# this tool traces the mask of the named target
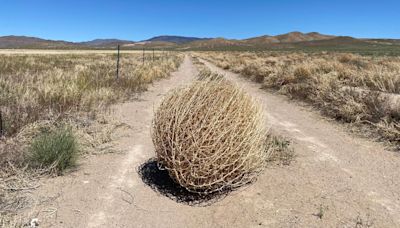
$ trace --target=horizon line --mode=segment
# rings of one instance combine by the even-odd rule
[[[60,41],[72,43],[80,43],[92,41],[97,40],[110,40],[112,39],[133,42],[140,42],[149,40],[153,38],[165,36],[174,37],[194,38],[203,39],[214,39],[221,38],[229,40],[242,40],[259,37],[266,36],[272,36],[270,37],[276,36],[299,32],[300,33],[304,34],[317,33],[323,35],[342,37],[351,37],[357,39],[392,39],[396,40],[400,38],[378,37],[360,37],[347,35],[337,34],[327,34],[313,31],[313,32],[290,31],[292,32],[288,32],[279,34],[261,34],[252,36],[245,38],[230,38],[221,36],[209,37],[204,36],[184,35],[165,35],[167,34],[152,36],[149,38],[142,40],[136,40],[127,38],[109,37],[99,37],[77,41],[73,41],[65,39],[53,38],[47,38],[40,36],[26,34],[20,35],[22,34],[15,35],[17,34],[12,34],[0,35],[0,37],[5,37],[9,36],[20,37],[37,38],[45,40],[54,41]]]

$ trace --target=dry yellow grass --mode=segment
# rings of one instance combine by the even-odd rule
[[[14,55],[0,55],[0,108],[3,124],[3,140],[0,144],[1,150],[0,164],[9,161],[16,162],[22,160],[24,148],[19,146],[27,144],[21,140],[21,133],[31,129],[30,125],[41,125],[41,123],[58,123],[63,122],[74,125],[76,129],[81,128],[87,129],[88,123],[94,123],[99,110],[103,110],[113,103],[131,98],[135,94],[144,90],[148,84],[155,80],[168,76],[172,71],[176,70],[182,59],[176,55],[172,55],[168,59],[160,58],[154,62],[147,60],[143,65],[140,54],[122,55],[120,77],[116,80],[116,55],[106,54],[23,55],[16,54]]]
[[[367,126],[378,138],[390,142],[399,149],[400,145],[400,57],[370,57],[353,54],[327,53],[290,53],[266,52],[254,53],[232,52],[205,52],[197,55],[210,61],[223,68],[240,74],[254,81],[261,83],[264,88],[278,90],[282,93],[294,99],[299,99],[307,102],[317,107],[325,114],[341,121],[348,122],[361,127]]]
[[[200,193],[211,193],[217,191],[239,187],[254,180],[257,174],[263,169],[269,155],[266,145],[266,133],[263,115],[260,106],[249,96],[228,81],[221,80],[207,80],[197,81],[187,87],[173,91],[165,98],[155,114],[152,136],[159,165],[168,170],[171,177],[178,183],[190,191]]]
[[[180,62],[180,58],[172,56],[167,60],[161,59],[154,62],[148,61],[143,65],[141,61],[141,54],[130,54],[122,57],[120,78],[116,80],[116,66],[115,56],[106,54],[84,55],[24,55],[0,56],[0,104],[3,115],[6,135],[13,135],[23,126],[38,120],[66,113],[83,111],[88,112],[102,108],[116,102],[129,98],[133,93],[138,92],[146,88],[146,84],[150,83],[154,80],[164,77],[176,69]]]
[[[164,56],[156,58],[154,62],[149,59],[143,64],[140,53],[126,53],[121,56],[120,78],[116,80],[116,56],[112,54],[88,53],[84,52],[71,54],[62,53],[44,54],[8,54],[0,55],[0,110],[2,114],[4,133],[0,140],[0,226],[12,226],[19,223],[14,217],[15,213],[31,204],[28,192],[37,187],[35,176],[42,174],[47,170],[36,170],[26,169],[29,165],[27,159],[29,144],[40,134],[64,126],[69,126],[72,130],[74,137],[79,140],[80,152],[87,153],[91,151],[102,151],[101,145],[110,143],[111,139],[110,133],[122,125],[105,117],[104,112],[111,104],[133,98],[138,93],[146,89],[147,85],[155,80],[169,76],[171,72],[176,70],[182,60],[182,56],[178,54],[170,54],[168,58]]]

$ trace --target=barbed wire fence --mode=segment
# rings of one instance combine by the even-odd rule
[[[163,50],[157,50],[157,51],[153,48],[149,50],[150,49],[143,48],[142,51],[142,65],[143,65],[147,62],[151,62],[153,65],[157,60],[166,61],[167,61],[169,57],[169,51]],[[117,53],[116,60],[116,80],[120,80],[118,79],[122,76],[121,73],[121,69],[124,65],[121,66],[122,47],[121,45],[117,45],[116,49]],[[6,129],[6,120],[5,111],[4,113],[1,105],[0,107],[0,140],[2,137],[6,137],[7,134]],[[147,52],[151,51],[150,55],[146,55],[146,51]]]
[[[146,50],[144,47],[142,50],[142,65],[144,65],[146,61],[150,61],[153,63],[156,61],[162,59],[160,60],[164,61],[168,60],[169,54],[169,52],[163,49],[159,50],[157,50],[159,52],[157,57],[156,49],[152,48],[152,49],[148,51],[151,51],[150,56],[146,55]],[[120,65],[121,51],[121,46],[119,45],[117,45],[117,54],[116,73],[116,78],[118,79],[120,76]]]

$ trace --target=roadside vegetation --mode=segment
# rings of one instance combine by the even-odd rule
[[[158,55],[143,62],[141,53],[121,54],[119,78],[116,78],[116,54],[83,54],[62,54],[42,55],[8,54],[0,55],[0,106],[2,129],[0,140],[0,226],[5,226],[10,223],[12,215],[18,211],[29,206],[29,191],[37,187],[36,181],[31,181],[44,174],[60,175],[75,164],[80,155],[103,150],[103,145],[111,142],[111,133],[121,125],[108,117],[107,113],[113,104],[135,98],[137,94],[145,90],[148,84],[154,81],[168,76],[177,69],[183,59],[181,54]]]
[[[400,57],[370,56],[363,56],[347,53],[329,53],[323,52],[317,53],[243,52],[203,52],[196,55],[211,62],[224,69],[240,74],[244,77],[261,84],[263,88],[275,90],[292,98],[306,102],[318,108],[324,114],[342,122],[350,123],[367,136],[372,136],[389,143],[397,149],[400,149]]]
[[[42,133],[32,141],[29,148],[29,152],[28,157],[29,165],[34,168],[47,168],[51,172],[58,174],[62,174],[64,170],[75,165],[79,149],[78,150],[77,140],[74,136],[72,131],[68,128],[61,128],[48,132]]]

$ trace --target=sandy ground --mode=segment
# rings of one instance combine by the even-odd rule
[[[168,90],[185,85],[194,79],[196,70],[188,56],[178,71],[172,77],[155,83],[149,90],[141,95],[139,100],[116,106],[115,117],[130,125],[129,136],[118,139],[118,148],[124,152],[92,156],[82,160],[80,167],[69,175],[46,180],[36,193],[37,197],[52,198],[38,207],[41,227],[400,227],[400,158],[398,154],[387,151],[379,144],[350,135],[340,126],[322,118],[317,114],[300,105],[291,103],[284,97],[265,92],[257,84],[247,81],[232,73],[225,72],[208,63],[212,70],[224,73],[226,77],[236,82],[264,105],[271,130],[290,138],[296,154],[295,162],[287,166],[272,166],[265,171],[255,183],[214,201],[197,201],[168,183],[165,173],[155,173],[153,163],[146,161],[155,155],[150,135],[151,122],[154,109]],[[177,196],[182,202],[175,202],[170,195]],[[195,204],[190,207],[187,203]]]

